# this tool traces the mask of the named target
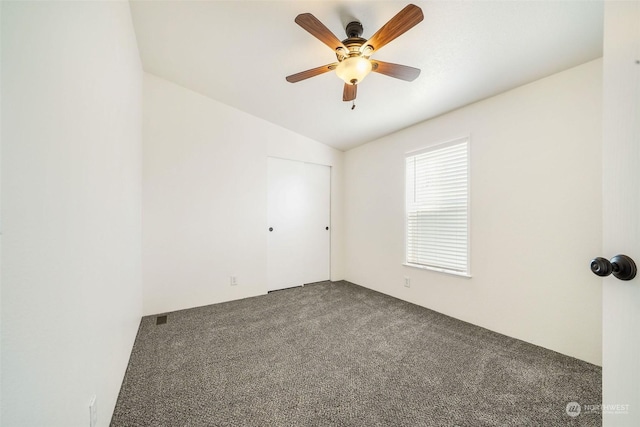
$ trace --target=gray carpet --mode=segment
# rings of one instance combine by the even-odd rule
[[[565,412],[568,401],[598,405],[601,401],[601,368],[443,315],[347,282],[323,283],[271,293],[263,296],[169,313],[166,324],[156,325],[156,316],[143,317],[110,426],[414,426],[601,426],[601,415],[585,412],[571,418]]]

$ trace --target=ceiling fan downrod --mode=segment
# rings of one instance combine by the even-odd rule
[[[353,21],[349,23],[348,23],[345,29],[346,34],[348,38],[359,38],[362,36],[363,32],[363,27],[361,23],[357,21]]]

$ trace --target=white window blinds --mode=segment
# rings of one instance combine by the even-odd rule
[[[468,256],[469,246],[468,208],[469,204],[468,159],[468,137],[415,153],[410,153],[406,158],[406,263],[461,274],[469,274]]]

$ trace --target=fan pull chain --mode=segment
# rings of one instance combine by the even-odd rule
[[[351,110],[354,110],[356,106],[355,103],[354,99],[353,101],[352,99],[352,105]]]

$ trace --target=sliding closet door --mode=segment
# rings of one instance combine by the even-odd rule
[[[307,227],[303,244],[307,248],[304,252],[305,258],[304,262],[305,270],[303,283],[313,283],[330,279],[330,233],[329,229],[330,221],[330,167],[316,164],[305,163],[305,174],[306,188],[309,195],[305,222]]]
[[[329,279],[330,263],[330,168],[326,166],[276,158],[268,158],[268,228],[268,290],[276,290]]]

